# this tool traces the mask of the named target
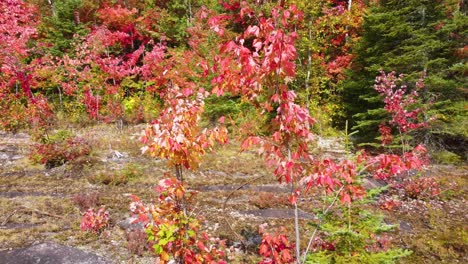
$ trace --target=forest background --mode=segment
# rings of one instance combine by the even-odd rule
[[[216,1],[75,1],[30,1],[26,3],[7,1],[2,3],[3,13],[2,41],[1,110],[3,114],[0,121],[3,128],[14,131],[31,125],[33,108],[48,108],[39,111],[50,111],[55,116],[78,122],[123,122],[127,123],[148,122],[155,118],[163,103],[158,95],[158,84],[147,70],[152,67],[149,54],[157,48],[170,54],[194,49],[192,34],[207,34],[196,45],[200,56],[206,56],[209,68],[214,64],[208,61],[209,52],[222,42],[222,38],[217,37],[207,28],[195,28],[195,14],[203,5],[213,12],[239,12],[239,2],[220,4]],[[329,135],[338,129],[344,129],[347,120],[351,129],[360,131],[353,136],[357,142],[376,142],[378,127],[386,118],[382,102],[373,88],[374,80],[381,70],[405,75],[403,82],[411,92],[418,78],[425,74],[425,86],[420,103],[426,105],[425,118],[433,118],[432,126],[418,134],[435,150],[443,150],[445,155],[465,160],[466,130],[466,4],[462,1],[287,1],[294,4],[304,13],[304,18],[295,28],[297,35],[297,76],[289,85],[298,94],[298,104],[305,104],[317,122],[313,129],[320,134]],[[227,94],[207,98],[203,120],[212,123],[222,116],[228,117],[237,125],[246,119],[255,118],[255,113],[237,95]],[[242,32],[250,21],[229,21],[225,35]],[[276,1],[257,1],[252,4],[257,9],[268,14]],[[208,90],[212,88],[210,77],[197,81]],[[267,130],[267,120],[260,120],[259,129]],[[43,116],[43,122],[53,122],[52,116]],[[169,59],[174,55],[159,55]]]

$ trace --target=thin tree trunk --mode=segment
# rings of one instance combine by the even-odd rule
[[[73,12],[74,16],[74,21],[75,25],[79,25],[80,23],[80,15],[78,10],[76,10]]]
[[[299,220],[298,209],[297,200],[295,204],[294,203],[295,225],[296,244],[296,262],[299,264],[301,263],[300,256],[301,258],[300,249],[300,239]]]
[[[48,0],[48,2],[50,6],[52,13],[52,14],[55,18],[56,14],[56,13],[53,1],[52,0]]]
[[[176,177],[183,185],[183,169],[181,164],[175,166]],[[183,194],[181,201],[181,205],[180,203],[183,212],[186,217],[187,215],[187,211],[186,207],[185,198]]]
[[[350,12],[352,7],[352,0],[349,0],[348,3],[348,12]],[[348,31],[348,26],[346,26],[346,30],[345,41],[348,41],[349,35],[347,31]]]
[[[297,198],[294,204],[294,224],[295,228],[296,244],[296,263],[299,264],[301,263],[300,258],[301,257],[300,250],[300,237],[299,220],[298,207],[297,202]],[[288,141],[287,147],[288,157],[288,161],[291,161],[291,151],[290,146]],[[291,192],[293,195],[295,190],[294,180],[295,179],[292,179],[291,184]]]
[[[307,75],[305,84],[306,90],[306,105],[308,110],[310,110],[310,91],[309,84],[311,72],[311,65],[312,61],[311,56],[311,50],[309,45],[308,49],[307,54],[308,52],[308,63],[307,67],[308,67],[307,71]],[[309,37],[309,41],[311,41],[312,36],[311,35],[311,29],[312,21],[309,21],[309,29],[308,33]]]
[[[60,86],[58,87],[59,97],[60,108],[63,110],[63,107],[62,94]]]

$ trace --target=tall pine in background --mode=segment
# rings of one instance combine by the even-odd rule
[[[46,52],[54,56],[62,57],[63,55],[74,51],[73,45],[77,37],[86,35],[88,31],[85,24],[87,18],[82,15],[90,5],[86,4],[85,6],[82,0],[64,0],[56,1],[50,0],[48,1],[39,2],[35,5],[39,6],[39,11],[41,15],[41,22],[39,29],[41,40],[46,48]]]
[[[428,104],[429,110],[424,113],[426,117],[433,116],[437,117],[430,130],[423,133],[426,141],[436,148],[444,148],[467,157],[463,147],[467,142],[468,131],[466,95],[467,97],[466,82],[467,65],[466,30],[467,21],[466,14],[466,8],[463,0],[382,0],[370,5],[369,11],[363,22],[363,35],[355,50],[356,56],[353,67],[348,73],[347,81],[342,85],[347,117],[352,124],[354,129],[360,131],[358,141],[363,142],[371,142],[376,137],[378,126],[386,117],[382,102],[373,87],[375,78],[380,70],[388,72],[393,71],[405,74],[405,84],[411,89],[424,72],[428,75],[425,80],[426,87],[423,93],[423,103]]]

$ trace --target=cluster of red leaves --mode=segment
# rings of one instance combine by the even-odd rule
[[[125,98],[138,92],[139,87],[153,93],[155,89],[147,88],[153,80],[161,76],[163,71],[153,71],[161,62],[165,55],[163,45],[154,43],[147,30],[147,26],[143,22],[148,14],[142,14],[141,20],[136,18],[137,11],[128,9],[119,5],[111,6],[106,5],[96,12],[102,24],[93,27],[88,35],[84,37],[76,47],[74,57],[52,58],[53,69],[58,77],[56,81],[63,89],[65,95],[76,99],[85,106],[90,117],[97,120],[112,121],[123,118],[124,110],[122,105]],[[123,83],[125,81],[136,86],[126,87]],[[157,82],[154,86],[159,87]]]
[[[147,235],[143,230],[137,229],[133,229],[135,230],[131,230],[126,233],[127,243],[127,249],[132,253],[140,256],[145,252],[148,250]]]
[[[224,241],[212,239],[205,233],[200,231],[200,219],[189,215],[185,212],[190,209],[188,205],[194,193],[188,193],[180,181],[175,178],[166,178],[159,181],[156,190],[159,195],[156,204],[146,205],[136,196],[132,196],[132,201],[130,208],[135,217],[134,222],[140,222],[145,224],[148,239],[154,252],[160,259],[160,263],[168,263],[173,260],[189,263],[226,263],[223,259],[225,258],[224,247]]]
[[[44,96],[40,95],[34,96],[34,101],[28,101],[28,99],[20,94],[6,93],[0,93],[0,100],[3,102],[0,105],[0,127],[9,131],[15,131],[21,128],[30,127],[36,132],[40,132],[50,127],[54,121],[54,115],[52,107]]]
[[[351,45],[358,36],[360,26],[363,20],[364,6],[363,1],[353,1],[350,9],[348,9],[348,1],[325,0],[323,4],[322,15],[315,19],[313,26],[316,31],[318,48],[314,56],[325,69],[326,76],[334,81],[341,80],[344,78],[344,70],[350,66],[353,56],[350,52]]]
[[[213,93],[221,95],[227,92],[234,94],[240,94],[254,101],[263,92],[271,96],[271,91],[262,91],[272,74],[277,74],[280,80],[292,80],[295,75],[295,61],[297,54],[294,45],[297,35],[293,30],[295,21],[301,20],[302,13],[297,10],[295,6],[291,6],[287,9],[278,6],[273,9],[270,17],[262,14],[258,14],[245,2],[241,2],[240,12],[231,16],[224,15],[210,19],[212,29],[216,31],[221,25],[223,21],[246,17],[255,19],[259,23],[255,25],[249,25],[246,30],[235,39],[222,44],[219,55],[215,57],[215,64],[212,69],[218,75],[211,81],[214,86]],[[287,86],[283,85],[281,90],[277,92],[277,97],[286,96],[282,93],[287,91]],[[271,105],[267,103],[263,107],[271,112]],[[274,87],[265,87],[272,89]]]
[[[92,208],[90,208],[83,216],[81,222],[80,227],[82,231],[86,231],[98,234],[105,228],[110,225],[108,224],[110,219],[108,211],[107,212],[105,208],[100,208],[97,212]]]
[[[323,239],[323,238],[319,236],[315,238],[311,245],[311,248],[315,250],[313,251],[325,251],[323,250],[330,251],[334,251],[336,250],[335,245],[333,242],[329,242]]]
[[[397,82],[402,82],[402,75],[397,77],[394,72],[387,74],[381,70],[381,75],[376,78],[374,89],[384,97],[385,109],[391,116],[390,124],[396,126],[401,133],[403,133],[419,128],[427,126],[427,122],[419,122],[418,117],[421,110],[414,107],[417,103],[418,91],[424,88],[423,77],[416,83],[415,88],[412,92],[408,94],[406,85],[397,86]],[[386,139],[385,144],[388,143]],[[384,129],[388,131],[388,128]],[[383,140],[382,144],[384,144]]]
[[[35,12],[34,6],[24,2],[21,0],[6,0],[0,2],[0,24],[2,25],[0,28],[0,60],[2,67],[2,72],[6,69],[10,69],[15,66],[16,63],[19,63],[18,59],[28,55],[28,49],[27,44],[30,38],[36,35],[37,31],[35,27],[37,23],[34,16]]]
[[[66,56],[56,61],[56,69],[62,71],[57,74],[62,75],[60,83],[66,95],[81,98],[81,102],[85,105],[87,112],[92,119],[111,121],[123,116],[122,102],[125,92],[121,84],[124,79],[132,79],[141,74],[141,63],[144,55],[145,45],[148,41],[135,32],[131,19],[125,19],[124,13],[121,20],[115,21],[118,17],[115,13],[131,12],[121,7],[107,7],[107,16],[102,15],[103,25],[95,27],[76,50],[76,58],[72,59]],[[131,51],[114,54],[109,51],[117,47]],[[125,27],[119,23],[128,23]],[[140,43],[139,47],[134,43]]]
[[[98,192],[94,192],[90,193],[79,193],[73,196],[72,199],[73,203],[78,206],[81,212],[83,212],[88,209],[95,207],[99,204],[99,197],[100,197]]]
[[[265,231],[266,224],[264,224],[259,226],[259,232],[262,236],[262,240],[260,246],[259,252],[263,259],[258,263],[263,264],[280,264],[295,263],[296,260],[293,253],[294,251],[294,243],[291,243],[286,235],[287,232],[284,227],[280,227],[277,232],[273,233],[269,233]]]
[[[410,198],[415,199],[431,199],[439,195],[441,191],[438,182],[432,177],[420,177],[422,178],[410,179],[405,179],[401,185],[401,186],[405,191],[406,195]]]
[[[59,166],[65,163],[65,162],[74,160],[79,157],[89,155],[91,148],[89,144],[83,139],[78,137],[73,137],[60,142],[44,143],[38,143],[33,146],[30,155],[31,159],[37,161],[42,164],[46,164],[48,168]]]
[[[424,169],[428,163],[428,160],[426,154],[427,150],[423,145],[419,145],[409,152],[404,153],[402,156],[394,154],[380,154],[376,156],[372,157],[366,157],[368,163],[369,171],[373,173],[374,178],[386,180],[393,176],[397,175],[401,175],[404,173],[412,170],[417,171]],[[367,156],[364,153],[363,157]]]
[[[379,207],[383,210],[392,211],[397,208],[401,205],[401,202],[397,200],[391,198],[387,198],[379,201]]]
[[[2,101],[1,112],[0,125],[5,128],[14,130],[22,126],[40,127],[48,125],[53,115],[46,98],[42,96],[34,96],[32,90],[36,84],[34,74],[37,69],[37,65],[34,61],[28,65],[25,60],[30,54],[30,49],[28,45],[29,40],[37,34],[36,26],[37,22],[34,15],[36,10],[33,6],[20,0],[0,1],[0,98]]]
[[[389,144],[393,142],[394,138],[390,127],[385,125],[386,124],[380,124],[379,127],[379,132],[381,136],[381,142],[382,146],[388,145]]]
[[[27,126],[28,115],[25,106],[22,104],[17,95],[13,94],[4,94],[0,93],[0,101],[2,102],[0,105],[0,127],[5,130],[10,131],[15,131],[23,127]]]
[[[30,126],[36,129],[45,129],[50,128],[53,122],[55,115],[53,111],[53,107],[49,103],[46,97],[40,94],[34,97],[34,101],[31,101],[26,110],[26,113],[28,118],[29,126]]]
[[[356,180],[359,175],[356,167],[362,162],[359,158],[357,162],[345,159],[337,163],[330,159],[326,159],[321,161],[315,161],[310,167],[308,171],[308,176],[303,177],[300,183],[305,186],[306,191],[315,186],[320,186],[325,188],[329,194],[339,189],[341,189],[339,194],[341,203],[348,204],[355,200],[358,200],[364,197],[366,193],[363,187],[357,184],[356,185]]]

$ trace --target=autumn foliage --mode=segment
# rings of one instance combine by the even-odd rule
[[[101,233],[109,224],[110,217],[108,211],[103,207],[96,211],[94,208],[91,208],[83,214],[80,226],[81,230],[91,232],[97,234]]]
[[[287,232],[283,226],[279,228],[278,232],[274,233],[270,233],[265,230],[266,224],[259,226],[259,232],[262,236],[262,241],[259,248],[259,253],[263,259],[258,263],[263,264],[279,264],[294,263],[296,260],[294,256],[294,244],[290,242],[287,236]]]
[[[374,89],[382,98],[389,121],[379,125],[381,146],[389,146],[399,138],[403,147],[401,152],[374,154],[363,151],[353,154],[347,149],[346,156],[340,159],[326,158],[312,151],[317,136],[312,132],[316,121],[310,111],[311,96],[321,97],[316,102],[329,102],[338,94],[337,84],[345,79],[345,71],[353,65],[352,45],[358,38],[364,7],[363,1],[343,1],[333,0],[313,1],[321,7],[305,14],[299,7],[309,6],[304,1],[289,5],[282,1],[265,6],[261,5],[264,1],[221,1],[216,11],[203,6],[183,14],[185,19],[173,22],[162,9],[167,0],[142,10],[125,5],[114,5],[105,0],[96,10],[95,22],[89,25],[87,35],[74,35],[73,47],[60,58],[45,54],[36,27],[39,22],[34,7],[19,0],[8,0],[0,2],[0,127],[13,131],[28,126],[34,129],[37,140],[40,133],[49,131],[55,121],[56,107],[63,111],[68,104],[85,114],[92,122],[150,121],[141,134],[142,152],[154,158],[167,160],[169,170],[156,186],[157,200],[148,204],[132,194],[130,208],[136,222],[143,223],[151,251],[157,255],[161,263],[227,263],[223,242],[203,232],[203,220],[192,212],[191,203],[195,196],[184,180],[184,171],[197,169],[208,151],[228,142],[227,117],[222,116],[207,125],[202,124],[207,98],[230,96],[251,106],[269,123],[265,132],[260,134],[253,130],[243,134],[240,146],[243,151],[254,149],[262,156],[278,182],[289,187],[289,202],[295,209],[295,240],[290,239],[284,227],[273,233],[261,226],[260,263],[293,263],[305,258],[309,252],[302,250],[298,207],[306,193],[319,189],[333,198],[349,208],[368,194],[362,185],[363,178],[369,177],[390,182],[397,177],[404,177],[423,169],[428,165],[426,146],[406,142],[403,136],[428,125],[430,120],[421,120],[422,109],[418,107],[420,93],[424,88],[424,76],[416,83],[414,91],[409,91],[397,74],[382,72],[376,79]],[[53,167],[90,153],[90,146],[79,137],[70,137],[57,142],[41,142],[33,146],[32,156],[38,162]],[[440,191],[432,178],[420,178],[415,180],[404,180],[402,187],[411,198],[436,196]],[[91,208],[83,215],[81,226],[82,231],[99,233],[109,225],[109,214],[103,207],[97,211]],[[184,20],[187,30],[177,36],[163,29],[158,20],[178,25]],[[323,249],[334,252],[336,244],[320,239],[310,240]],[[372,238],[382,242],[387,249],[386,238],[371,234]],[[330,87],[328,96],[321,90],[324,86]],[[186,36],[186,45],[175,46]],[[48,94],[59,103],[50,104]],[[142,241],[140,232],[135,240]],[[302,89],[305,85],[306,101]]]
[[[193,197],[193,193],[188,192],[180,181],[175,178],[166,178],[159,181],[155,189],[158,194],[158,198],[155,204],[151,204],[145,205],[137,196],[132,196],[132,201],[130,208],[135,217],[134,222],[140,222],[145,224],[145,228],[152,251],[157,255],[162,263],[167,263],[171,260],[193,263],[227,263],[223,260],[225,257],[223,241],[210,238],[207,234],[201,231],[201,222],[198,218],[187,213],[192,210],[188,205],[191,201]]]

